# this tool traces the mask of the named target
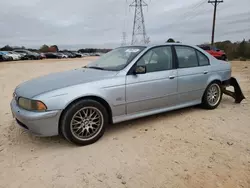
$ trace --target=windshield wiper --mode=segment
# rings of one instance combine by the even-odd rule
[[[84,68],[89,68],[101,70],[104,70],[104,68],[93,66],[88,66],[90,67],[85,66]]]

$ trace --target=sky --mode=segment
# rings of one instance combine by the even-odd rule
[[[8,44],[12,46],[22,46],[38,48],[44,44],[52,45],[56,44],[61,48],[69,48],[73,49],[89,47],[108,48],[113,48],[119,46],[122,40],[122,32],[126,32],[127,38],[127,43],[131,44],[134,11],[133,7],[128,6],[134,0],[0,0],[0,47]],[[169,38],[173,38],[184,43],[193,44],[207,43],[211,41],[211,37],[213,10],[213,5],[207,3],[207,0],[144,0],[149,4],[144,9],[146,31],[151,43],[163,43]],[[224,0],[224,2],[218,5],[216,25],[215,41],[227,40],[236,41],[241,41],[243,38],[250,39],[250,0]]]

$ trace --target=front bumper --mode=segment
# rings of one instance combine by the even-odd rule
[[[37,136],[53,136],[58,135],[58,130],[59,120],[61,112],[60,110],[43,112],[33,112],[25,110],[19,107],[14,99],[13,99],[10,104],[12,113],[17,122],[21,127]]]

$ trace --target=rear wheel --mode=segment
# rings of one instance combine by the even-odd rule
[[[218,82],[212,82],[206,89],[202,99],[202,106],[207,109],[214,109],[220,104],[222,97],[222,93],[221,84]]]
[[[105,127],[108,122],[108,115],[107,111],[103,105],[96,101],[89,99],[85,100],[79,101],[69,107],[64,114],[62,118],[61,125],[61,132],[64,137],[69,141],[75,144],[80,145],[86,145],[91,144],[95,142],[102,137],[105,131]]]

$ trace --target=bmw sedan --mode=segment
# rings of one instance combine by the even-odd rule
[[[38,136],[48,136],[61,135],[69,141],[79,145],[85,145],[95,143],[104,133],[107,125],[146,116],[178,109],[195,105],[200,105],[204,108],[209,109],[214,109],[220,104],[223,93],[232,96],[235,100],[239,104],[244,98],[237,80],[231,76],[231,66],[229,62],[222,61],[218,60],[197,46],[187,45],[176,43],[169,43],[161,45],[120,47],[115,49],[96,60],[81,68],[52,74],[34,79],[23,83],[16,87],[11,104],[11,108],[13,116],[19,125],[26,130]],[[226,87],[231,85],[235,88],[235,92],[227,91]]]

